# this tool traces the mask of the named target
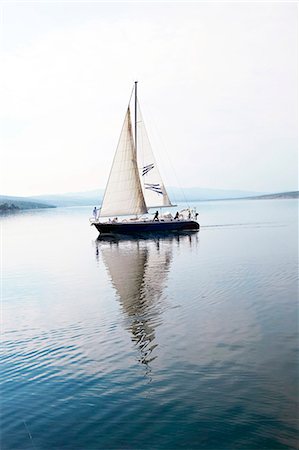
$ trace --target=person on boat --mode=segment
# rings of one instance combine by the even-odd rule
[[[94,221],[95,220],[97,219],[97,211],[98,211],[96,207],[96,205],[93,210]]]
[[[189,209],[188,216],[189,221],[191,218],[191,211]]]
[[[174,220],[178,220],[179,218],[179,212],[177,211],[174,217]]]
[[[155,221],[159,221],[159,213],[157,210],[156,212],[153,219]]]

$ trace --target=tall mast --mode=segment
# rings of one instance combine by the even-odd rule
[[[137,85],[138,81],[135,81],[135,150],[137,156]]]

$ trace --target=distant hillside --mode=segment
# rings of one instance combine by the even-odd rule
[[[8,203],[4,202],[6,203],[0,203],[0,213],[9,212],[19,211],[20,209],[20,208],[12,203]]]
[[[255,196],[245,197],[248,199],[291,199],[295,199],[299,198],[299,191],[289,191],[291,192],[286,192],[270,194],[265,195]]]
[[[76,206],[88,206],[92,205],[97,206],[101,204],[104,193],[104,189],[100,189],[102,190],[97,190],[77,193],[55,194],[44,195],[34,196],[30,197],[30,200],[35,201],[42,202],[46,204],[50,204],[55,205],[59,207]]]
[[[0,213],[11,211],[23,210],[32,209],[51,208],[55,208],[55,206],[53,205],[36,202],[26,198],[27,197],[18,197],[6,196],[0,195]]]
[[[104,189],[74,193],[69,193],[57,195],[44,195],[29,197],[18,197],[0,196],[0,206],[5,203],[9,205],[13,205],[17,208],[24,209],[61,207],[78,206],[97,206],[101,205],[104,193]],[[173,203],[192,201],[230,200],[243,199],[282,199],[299,198],[298,191],[268,194],[247,191],[227,190],[196,188],[186,188],[182,189],[175,187],[168,187],[167,190]]]
[[[249,191],[225,190],[197,188],[186,188],[168,187],[167,190],[172,201],[176,202],[208,200],[239,198],[248,197],[254,195],[259,195],[260,193]],[[88,206],[92,205],[97,206],[101,204],[104,193],[104,189],[100,189],[91,191],[74,193],[69,193],[57,195],[42,195],[29,198],[34,201],[39,201],[45,203],[53,204],[57,206]]]
[[[252,196],[256,196],[261,195],[266,193],[262,192],[247,191],[237,190],[229,190],[202,188],[195,187],[191,188],[168,187],[167,190],[170,196],[170,198],[177,202],[190,201],[218,200],[242,198]]]

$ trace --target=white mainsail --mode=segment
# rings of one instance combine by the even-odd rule
[[[141,186],[137,164],[136,153],[132,134],[132,130],[129,107],[128,109],[125,118],[117,148],[103,199],[100,216],[105,217],[123,215],[135,215],[147,213],[147,209]]]
[[[138,104],[137,115],[137,141],[138,145],[137,158],[143,194],[148,208],[153,207],[163,207],[172,206],[157,166],[146,130],[139,105]]]

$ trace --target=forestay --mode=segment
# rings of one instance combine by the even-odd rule
[[[171,206],[171,202],[169,198],[157,166],[146,130],[139,105],[138,104],[137,135],[137,158],[141,182],[143,194],[145,199],[146,205],[148,208],[155,207]]]

